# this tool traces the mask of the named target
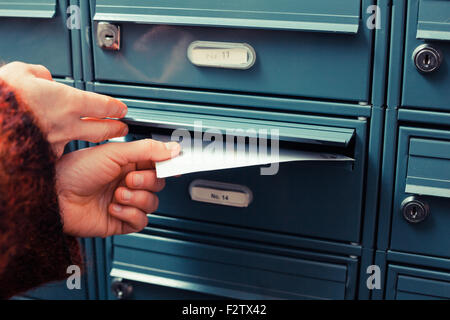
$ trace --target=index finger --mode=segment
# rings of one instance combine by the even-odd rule
[[[78,90],[79,98],[79,103],[78,108],[81,117],[108,118],[122,118],[126,115],[127,111],[127,107],[124,103],[117,99],[105,95],[74,89]]]
[[[165,143],[150,139],[144,139],[131,142],[121,143],[110,143],[99,146],[99,148],[102,148],[106,156],[123,166],[129,163],[140,163],[150,161],[163,161],[177,156],[181,149],[180,145],[176,142],[171,142]]]
[[[127,112],[127,106],[119,100],[108,96],[78,89],[56,82],[52,82],[51,84],[55,90],[56,94],[54,96],[63,98],[64,105],[70,105],[71,109],[81,118],[88,117],[101,119],[106,118],[123,118]],[[61,95],[61,91],[66,94]]]

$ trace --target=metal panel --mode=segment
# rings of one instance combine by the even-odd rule
[[[250,251],[241,250],[161,237],[148,234],[133,234],[114,238],[114,255],[112,276],[143,282],[227,297],[246,299],[277,298],[294,298],[345,299],[345,294],[347,277],[354,277],[355,273],[348,272],[346,264],[336,264],[284,257]]]
[[[389,65],[388,79],[387,102],[387,106],[390,108],[396,108],[400,105],[401,94],[402,76],[404,52],[404,39],[406,15],[406,0],[398,0],[396,1],[391,1],[392,5],[391,10],[391,23],[390,42]]]
[[[188,2],[181,0],[160,1],[152,0],[125,1],[121,0],[97,0],[94,20],[99,20],[158,24],[227,27],[275,29],[300,30],[353,33],[357,33],[359,24],[361,0],[342,0],[338,2],[331,0],[317,0],[313,2],[303,1],[278,0],[277,2],[269,1],[252,0],[243,2],[238,0],[218,1],[192,0]]]
[[[410,193],[433,196],[450,198],[450,141],[431,140],[412,138],[410,142],[408,165],[405,192]]]
[[[399,143],[397,159],[394,200],[392,215],[391,243],[390,248],[396,251],[429,255],[439,257],[450,257],[449,235],[450,231],[450,216],[449,212],[450,200],[443,192],[449,186],[445,182],[448,177],[448,146],[450,142],[450,132],[442,130],[405,127],[400,127],[399,134]],[[417,195],[429,206],[430,214],[424,221],[417,223],[410,223],[403,218],[401,203],[412,194],[407,191],[418,191]],[[417,184],[420,188],[414,187]]]
[[[388,274],[386,298],[400,300],[404,299],[435,300],[450,299],[450,275],[447,273],[437,271],[392,265],[390,265],[388,269]]]
[[[278,249],[278,251],[288,252],[295,248],[298,256],[301,249],[316,250],[322,252],[321,255],[323,258],[325,252],[336,254],[358,256],[362,255],[362,250],[360,245],[355,244],[337,243],[335,242],[283,234],[271,232],[267,232],[223,225],[173,217],[157,214],[148,214],[149,224],[154,227],[162,229],[180,230],[189,231],[191,234],[197,232],[205,236],[204,231],[207,230],[209,235],[215,235],[216,237],[231,238],[244,240],[255,245],[263,241],[268,249],[268,244],[286,247],[282,250]],[[329,254],[326,258],[330,261],[335,261]],[[309,252],[309,256],[313,255]]]
[[[193,130],[197,127],[196,123],[201,122],[201,130],[220,130],[224,133],[229,130],[240,129],[244,130],[243,135],[247,129],[261,130],[265,130],[269,133],[273,130],[278,130],[280,140],[324,145],[345,147],[349,145],[353,138],[355,133],[355,129],[295,124],[290,124],[273,121],[252,120],[233,117],[209,116],[194,115],[178,112],[168,112],[164,111],[130,108],[125,121],[130,124],[136,124],[154,127],[155,128],[168,128],[173,129],[184,128],[188,130]],[[146,103],[151,104],[151,102]]]
[[[387,250],[387,259],[392,262],[396,262],[398,263],[411,265],[422,266],[427,268],[431,268],[443,270],[450,270],[450,259],[441,258],[436,256],[423,255]]]
[[[450,33],[450,25],[448,22],[444,23],[449,18],[450,3],[446,1],[422,0],[419,7],[419,0],[412,0],[409,2],[404,59],[402,106],[419,109],[424,108],[434,110],[441,110],[450,111],[450,42],[446,39]],[[435,71],[428,73],[422,73],[417,69],[413,58],[416,48],[424,44],[426,44],[439,51],[441,56],[441,64]],[[417,39],[417,34],[422,35],[421,39]],[[441,41],[437,41],[436,37],[440,37]],[[423,34],[427,36],[424,40]],[[431,16],[433,20],[430,22]]]
[[[326,130],[351,129],[347,134],[355,130],[354,145],[349,145],[346,152],[352,152],[356,160],[353,167],[343,164],[302,164],[298,163],[282,164],[277,174],[272,176],[260,176],[259,167],[251,167],[191,174],[182,176],[175,181],[168,180],[165,190],[159,193],[160,202],[159,213],[179,217],[230,225],[249,227],[248,228],[288,233],[317,238],[355,242],[360,242],[363,171],[365,161],[364,153],[365,133],[353,127],[345,119],[339,127],[340,119],[320,118],[321,123],[326,125],[328,120],[329,127],[321,128]],[[234,208],[191,201],[188,192],[189,183],[195,179],[203,179],[244,185],[250,188],[254,195],[254,202],[247,208]],[[138,126],[131,129],[127,139],[132,140],[150,137],[155,128]],[[238,118],[229,118],[223,122],[227,127],[231,124],[239,128],[241,124]],[[323,141],[322,150],[334,149],[333,143]],[[132,104],[128,101],[130,115],[135,112],[136,103]],[[200,115],[195,119],[217,119],[217,117]],[[153,110],[140,109],[149,113],[143,119],[151,119]],[[320,125],[310,127],[318,129],[317,133],[321,136]],[[294,123],[284,123],[283,126],[288,125],[294,127]],[[173,195],[177,195],[177,201],[173,201]],[[275,123],[266,120],[266,124]],[[191,115],[185,114],[186,120]],[[283,212],[282,217],[276,212]],[[305,122],[300,127],[309,124]],[[310,119],[311,123],[317,118]],[[301,149],[302,144],[296,146]],[[166,115],[172,114],[166,111]]]
[[[429,1],[420,0],[419,6],[417,28],[417,38],[421,39],[436,40],[450,40],[450,25],[449,21],[450,13],[450,3],[447,1]]]
[[[255,109],[256,110],[286,110],[309,113],[345,116],[350,116],[371,117],[371,105],[363,105],[351,103],[333,102],[327,101],[298,99],[283,97],[276,97],[265,95],[257,95],[217,92],[203,91],[146,86],[141,86],[96,82],[87,84],[88,89],[95,92],[111,95],[149,99],[167,100],[187,102],[202,104],[213,104],[215,107],[209,107],[210,111],[215,110],[215,114],[226,115],[235,113],[235,109],[229,106],[236,106]],[[219,104],[228,107],[218,107]]]
[[[238,28],[228,28],[213,26],[168,25],[157,22],[136,23],[132,21],[133,14],[129,13],[129,20],[120,22],[120,51],[107,50],[95,44],[93,48],[95,75],[97,81],[171,87],[184,89],[188,88],[207,89],[230,92],[249,92],[330,99],[369,103],[372,46],[373,30],[361,26],[356,34],[340,33],[333,27],[333,33],[275,30],[271,29],[269,19],[259,29]],[[243,70],[194,66],[187,57],[187,50],[194,41],[230,42],[250,45],[256,51],[256,62],[250,69]],[[294,2],[288,1],[293,6],[320,8],[326,12],[332,8],[344,8],[348,6],[334,1],[300,1]],[[98,22],[111,21],[112,17],[108,15],[99,16],[98,12],[107,8],[97,4],[95,16]],[[144,9],[135,7],[131,4],[112,7],[115,11],[125,12]],[[372,4],[371,0],[362,1],[365,8]],[[97,37],[95,22],[92,31],[93,39]],[[259,5],[265,4],[276,5],[274,1],[266,1]],[[222,1],[218,7],[226,7],[228,3]],[[360,5],[360,1],[352,1],[357,9]],[[358,18],[358,24],[362,24],[366,19]],[[309,17],[319,17],[312,13]]]
[[[28,1],[16,0],[2,0],[0,3],[0,17],[15,17],[38,18],[53,18],[56,12],[56,0],[35,0],[32,2]]]
[[[63,0],[58,0],[56,10],[54,6],[56,2],[48,1],[49,3],[53,3],[53,13],[52,18],[40,19],[29,19],[30,14],[26,17],[0,17],[0,61],[5,62],[20,61],[35,64],[41,64],[49,69],[54,77],[72,77],[71,44],[70,31],[67,27],[66,22],[67,12],[66,14],[67,1]],[[33,8],[34,5],[29,2],[22,6]],[[19,14],[20,11],[13,10]]]

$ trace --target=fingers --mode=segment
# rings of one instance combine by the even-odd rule
[[[138,209],[138,208],[120,205],[116,203],[110,203],[108,210],[111,215],[122,222],[122,234],[141,231],[147,225],[148,221],[147,217],[144,211]]]
[[[157,192],[161,191],[165,185],[165,179],[161,179],[156,177],[156,170],[143,170],[141,171],[133,171],[128,173],[125,179],[126,186],[131,189],[148,190],[148,191]]]
[[[30,73],[34,75],[35,77],[43,79],[53,81],[52,76],[50,72],[47,68],[42,65],[30,64],[28,64],[26,65]]]
[[[46,90],[48,95],[53,97],[55,105],[65,106],[70,112],[78,118],[89,117],[101,119],[106,118],[123,118],[127,112],[127,106],[122,102],[114,98],[107,96],[91,92],[81,90],[56,82],[52,82],[51,86],[47,86]]]
[[[102,120],[89,118],[79,120],[76,132],[74,132],[74,140],[83,140],[95,143],[99,142],[116,137],[125,136],[128,132],[128,126],[121,121],[106,119]]]
[[[114,198],[116,202],[125,206],[135,207],[141,210],[146,213],[150,213],[156,211],[159,205],[159,201],[158,197],[154,194],[148,191],[142,190],[133,190],[124,187],[120,187],[116,189],[114,194]]]
[[[57,158],[58,159],[63,155],[66,144],[67,143],[57,143],[52,145],[53,151]]]
[[[71,89],[77,90],[76,98],[73,102],[77,104],[76,109],[80,113],[80,117],[92,117],[101,119],[104,118],[123,118],[126,114],[128,110],[126,105],[122,102],[114,98],[96,93],[83,91],[72,88]]]
[[[33,64],[29,64],[22,62],[18,61],[14,61],[9,63],[2,67],[2,72],[6,73],[8,78],[15,76],[18,76],[23,79],[25,75],[25,77],[31,75],[35,76],[35,77],[47,80],[52,80],[52,76],[50,72],[47,68],[42,65]]]
[[[121,232],[124,233],[136,232],[142,230],[147,225],[148,221],[146,215],[147,213],[151,213],[157,210],[159,204],[159,200],[157,196],[151,192],[144,190],[134,190],[123,186],[118,188],[117,188],[114,194],[114,202],[109,205],[108,212],[114,217],[122,221],[122,228]],[[155,179],[155,183],[148,188],[157,189],[157,190],[162,188],[161,183],[156,181],[158,179]],[[148,174],[148,177],[145,177],[141,184],[150,182],[151,174]]]
[[[174,157],[178,155],[180,151],[180,145],[176,142],[163,143],[159,141],[148,139],[144,139],[126,143],[109,143],[101,146],[105,154],[123,166],[130,162],[135,163],[151,160],[152,161],[163,161]]]

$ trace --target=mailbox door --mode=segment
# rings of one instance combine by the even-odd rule
[[[448,22],[448,18],[450,15],[450,2],[446,1],[426,0],[413,0],[408,2],[407,28],[406,35],[404,64],[402,105],[406,107],[415,108],[421,108],[450,111],[450,30]],[[414,59],[424,45],[428,46],[438,51],[440,58],[440,66],[433,71],[429,72],[422,72],[418,70]],[[430,55],[423,54],[420,60],[427,59],[432,63],[435,63],[429,59],[435,59]]]
[[[308,1],[199,1],[139,1],[97,0],[93,9],[93,39],[98,41],[93,48],[95,67],[95,79],[99,81],[233,91],[239,91],[354,101],[368,101],[369,97],[372,42],[372,30],[366,27],[366,14],[362,15],[371,1],[349,0],[336,2],[332,0]],[[110,23],[114,28],[104,32],[105,23]],[[111,43],[111,47],[99,47],[99,42]]]
[[[299,123],[270,121],[210,115],[189,114],[163,110],[170,105],[163,102],[129,100],[125,100],[129,107],[128,116],[134,120],[134,125],[127,137],[128,140],[148,138],[164,126],[173,125],[177,128],[187,128],[192,130],[195,121],[202,121],[203,128],[226,129],[268,128],[276,128],[279,132],[279,138],[298,148],[318,147],[323,151],[337,151],[346,152],[356,160],[352,163],[334,162],[301,162],[281,163],[275,175],[262,175],[260,166],[194,173],[175,178],[168,178],[165,189],[158,194],[160,201],[158,212],[166,215],[230,225],[244,226],[249,228],[294,234],[347,242],[359,242],[360,236],[363,186],[364,177],[366,120],[337,119],[322,117],[300,117],[296,118]],[[199,180],[205,180],[248,188],[253,195],[253,201],[246,207],[236,207],[193,200],[190,191],[191,184]],[[132,106],[139,106],[148,108],[137,108]]]
[[[448,273],[431,270],[393,265],[389,265],[388,272],[386,299],[405,300],[450,300],[450,277]]]
[[[12,0],[7,0],[0,3],[0,61],[5,62],[20,61],[35,64],[41,64],[47,67],[51,72],[54,77],[70,77],[72,73],[70,34],[70,30],[65,23],[68,16],[66,12],[68,1],[60,0],[42,0],[23,2]]]
[[[423,254],[450,258],[450,243],[449,239],[450,229],[450,137],[449,131],[406,127],[401,127],[399,133],[399,144],[397,170],[392,223],[391,248],[399,251]],[[424,203],[428,208],[429,214],[426,218],[419,222],[405,220],[403,213],[408,202],[404,200],[414,195],[420,203]],[[422,209],[417,207],[419,215]]]

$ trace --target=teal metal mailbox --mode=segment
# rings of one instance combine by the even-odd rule
[[[187,298],[194,293],[202,293],[204,298],[266,299],[271,298],[294,299],[351,299],[355,297],[356,272],[359,261],[357,243],[360,239],[367,123],[365,119],[353,119],[298,115],[257,111],[252,118],[244,117],[245,110],[234,109],[233,116],[226,116],[202,113],[202,106],[150,100],[121,99],[129,106],[127,122],[131,125],[127,141],[151,137],[153,133],[170,133],[172,129],[183,128],[194,130],[195,122],[202,121],[202,129],[224,130],[234,128],[275,128],[279,130],[280,144],[288,143],[297,148],[312,148],[319,152],[339,152],[355,158],[353,163],[281,164],[278,174],[271,176],[260,176],[259,167],[251,167],[191,174],[177,178],[168,179],[165,190],[159,193],[160,205],[158,211],[149,217],[149,226],[140,233],[115,237],[106,245],[110,258],[108,284],[110,298],[142,299],[146,297],[162,298],[171,287],[175,296],[185,289]],[[249,207],[237,207],[194,201],[189,194],[190,185],[199,179],[244,186],[254,195]],[[326,249],[331,254],[324,254],[272,244],[272,235],[291,235],[295,238],[306,237],[329,241],[335,247]],[[258,240],[245,239],[242,234],[250,231],[262,233]],[[193,230],[179,225],[190,222],[196,225]],[[342,254],[351,248],[357,255]],[[260,264],[265,264],[264,270],[257,269]],[[165,223],[167,216],[175,221]],[[225,227],[235,230],[233,236]]]
[[[289,95],[359,102],[369,100],[370,76],[372,44],[372,31],[365,27],[365,21],[361,15],[371,3],[370,1],[348,0],[338,2],[331,0],[309,1],[189,1],[175,0],[162,2],[158,1],[142,1],[99,0],[91,1],[95,79],[99,81],[232,91],[256,92],[268,94]]]
[[[41,64],[47,67],[51,72],[54,77],[72,77],[72,67],[70,30],[66,27],[66,20],[68,16],[66,12],[68,1],[60,0],[41,0],[24,2],[15,0],[0,1],[0,62],[21,61],[36,64]]]
[[[450,204],[450,131],[407,127],[401,127],[399,133],[399,143],[397,171],[392,222],[391,249],[406,252],[450,258],[450,216],[449,212]]]
[[[450,29],[448,21],[450,14],[450,1],[426,0],[414,0],[408,2],[409,6],[408,9],[405,47],[403,92],[402,106],[414,108],[420,108],[450,111]]]
[[[167,229],[148,227],[140,233],[113,237],[111,252],[112,261],[109,281],[111,285],[110,297],[132,299],[141,299],[152,294],[150,290],[154,290],[153,297],[158,299],[158,286],[175,289],[187,291],[185,297],[202,298],[271,299],[353,299],[355,294],[354,285],[356,281],[357,259],[302,251],[290,250],[288,257],[278,248],[224,238],[202,236],[202,233],[182,232],[174,233]],[[196,291],[204,296],[195,295]],[[271,249],[274,253],[266,253]]]
[[[140,130],[129,135],[128,139],[139,139],[151,137],[152,131],[165,127],[193,129],[195,121],[202,121],[203,129],[213,128],[225,133],[227,129],[236,128],[244,130],[248,127],[258,130],[258,128],[276,128],[279,132],[280,144],[282,148],[284,142],[290,142],[291,147],[306,150],[313,148],[319,152],[345,153],[356,160],[352,163],[338,163],[326,162],[308,163],[296,162],[280,165],[278,172],[274,175],[261,175],[259,167],[248,167],[218,171],[190,174],[168,182],[164,191],[159,194],[160,201],[159,212],[173,216],[258,229],[350,242],[360,242],[360,235],[365,155],[365,140],[367,123],[363,120],[337,119],[322,117],[307,117],[287,115],[291,121],[285,122],[239,118],[238,111],[231,117],[208,115],[191,115],[180,112],[164,111],[166,104],[161,102],[124,100],[129,107],[128,117],[141,126]],[[189,187],[192,182],[199,179],[244,186],[252,192],[254,201],[245,208],[239,208],[193,201],[189,194]],[[258,112],[259,119],[267,117],[267,113]],[[134,109],[135,104],[142,107],[146,104],[146,109]],[[189,105],[179,104],[180,111]],[[150,106],[157,109],[149,110]]]
[[[450,274],[445,272],[408,267],[396,265],[389,265],[388,270],[387,291],[386,298],[393,300],[446,300],[450,299]]]

